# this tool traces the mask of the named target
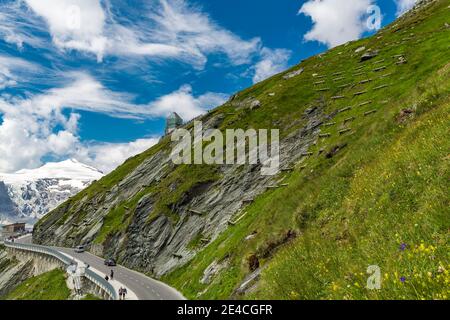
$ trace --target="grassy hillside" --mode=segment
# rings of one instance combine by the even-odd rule
[[[22,283],[18,286],[3,299],[7,300],[67,300],[70,295],[70,290],[67,288],[65,280],[65,275],[63,271],[59,269],[54,270],[43,274],[42,275],[30,278]]]
[[[90,294],[88,294],[81,300],[104,300],[99,297],[95,295],[88,293]]]
[[[278,75],[245,92],[262,100],[270,91],[281,97],[277,105],[296,119],[296,109],[302,111],[318,97],[317,88],[330,88],[321,96],[326,99],[330,110],[341,110],[350,105],[352,109],[337,115],[332,126],[323,126],[323,131],[332,137],[320,139],[311,150],[314,155],[298,165],[296,170],[285,177],[288,187],[267,192],[251,205],[245,218],[236,226],[231,227],[187,265],[164,279],[179,288],[190,298],[228,298],[250,270],[249,257],[256,256],[265,268],[257,290],[247,294],[246,298],[295,299],[385,299],[447,299],[449,295],[449,242],[450,218],[448,193],[449,187],[450,59],[448,43],[450,32],[444,25],[450,18],[449,1],[438,1],[433,7],[423,10],[417,15],[410,15],[384,30],[377,36],[335,48],[321,58],[315,57],[301,64],[308,73],[286,84]],[[366,271],[369,265],[378,265],[383,273],[382,290],[369,291],[365,288],[368,275]],[[205,270],[214,261],[228,261],[227,266],[209,286],[199,282]],[[361,64],[355,50],[362,46],[380,50],[380,56]],[[276,253],[289,229],[296,230],[298,237]],[[322,147],[328,151],[335,146],[345,146],[331,159],[318,152]],[[397,66],[395,56],[401,54],[409,61]],[[254,232],[256,236],[246,242],[245,237]],[[338,134],[344,128],[351,128],[350,133]],[[339,95],[346,96],[341,101],[330,98]],[[315,87],[314,82],[326,82]],[[358,92],[366,92],[360,96],[353,96]],[[377,112],[365,116],[371,109]],[[340,89],[341,83],[350,85]],[[332,80],[344,76],[342,80]]]
[[[219,299],[234,298],[317,299],[426,298],[447,299],[449,295],[449,172],[450,74],[449,29],[450,15],[449,0],[438,0],[416,12],[409,13],[371,38],[351,42],[304,61],[299,65],[237,94],[231,101],[207,114],[202,120],[207,121],[217,116],[223,117],[217,127],[222,130],[233,128],[279,128],[282,142],[308,125],[308,114],[321,114],[320,135],[308,150],[309,154],[277,178],[284,186],[277,188],[268,188],[243,209],[240,221],[230,226],[211,242],[201,234],[190,234],[188,248],[194,257],[164,276],[163,280],[179,288],[187,298]],[[71,245],[84,238],[127,255],[119,255],[120,262],[150,273],[147,260],[139,258],[157,250],[150,247],[147,252],[132,249],[130,243],[146,245],[161,241],[145,237],[145,224],[151,224],[159,216],[169,217],[173,232],[169,240],[184,245],[177,228],[181,223],[179,207],[192,200],[192,190],[201,193],[201,185],[220,180],[224,171],[220,166],[178,166],[171,168],[154,182],[135,187],[120,184],[145,161],[154,161],[160,151],[171,151],[167,136],[155,147],[133,158],[41,220],[35,228],[35,241]],[[374,291],[365,289],[370,264],[379,266],[382,274],[382,289]],[[237,290],[250,274],[256,279],[246,290]],[[195,220],[207,227],[210,221],[207,212]],[[136,210],[147,195],[153,205]],[[91,233],[90,221],[101,221],[99,230]],[[240,107],[256,100],[260,102],[260,108]],[[361,61],[361,55],[377,52],[372,59]],[[286,75],[301,68],[303,73],[286,79]],[[151,170],[140,174],[144,177],[151,174]],[[139,218],[147,212],[146,221]],[[134,218],[137,225],[130,228]]]
[[[254,296],[268,298],[314,298],[361,299],[370,298],[393,299],[399,298],[418,299],[447,299],[449,292],[449,257],[448,234],[449,222],[448,199],[449,158],[445,156],[449,149],[448,130],[450,105],[448,101],[435,107],[432,111],[417,117],[408,127],[372,156],[370,160],[352,170],[359,158],[366,157],[366,153],[355,153],[344,158],[346,163],[338,164],[327,177],[320,177],[321,185],[333,186],[309,193],[311,197],[307,205],[299,206],[300,212],[307,212],[311,217],[301,237],[277,255],[263,275],[261,290]],[[370,265],[378,265],[383,273],[382,291],[368,291],[365,287],[367,279],[366,269]],[[343,196],[338,199],[339,206],[323,202],[337,187]],[[346,176],[339,185],[331,181]]]

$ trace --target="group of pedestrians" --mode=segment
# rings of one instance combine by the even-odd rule
[[[127,289],[125,288],[120,287],[119,290],[119,294],[120,300],[125,300],[126,298],[127,293]]]
[[[118,291],[120,299],[121,300],[125,300],[126,298],[127,293],[128,293],[126,288],[120,287]],[[105,277],[105,281],[114,280],[114,271],[112,270],[111,269],[109,277],[107,274]]]

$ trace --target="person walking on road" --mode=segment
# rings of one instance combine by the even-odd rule
[[[110,272],[110,277],[112,281],[114,277],[114,272],[112,269]]]
[[[123,288],[123,300],[127,299],[126,298],[127,290],[126,288]]]
[[[123,300],[123,294],[124,296],[123,289],[121,286],[119,289],[119,300]]]

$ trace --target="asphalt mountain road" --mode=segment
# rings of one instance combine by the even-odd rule
[[[104,259],[87,252],[83,253],[75,253],[72,248],[50,247],[75,258],[106,274],[110,274],[110,270],[114,270],[114,279],[126,286],[134,292],[139,300],[181,300],[186,299],[177,290],[161,282],[148,277],[138,272],[129,269],[122,266],[110,267],[104,265]],[[31,243],[31,236],[20,238],[19,243]]]

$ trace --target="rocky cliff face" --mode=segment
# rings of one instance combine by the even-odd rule
[[[21,262],[15,259],[8,255],[5,248],[0,245],[0,298],[6,295],[17,286],[24,281],[30,277],[34,275],[33,269],[33,265],[32,261],[25,261]]]
[[[15,208],[16,214],[6,215],[7,220],[24,219],[31,223],[36,221],[58,205],[77,193],[89,185],[90,181],[82,181],[79,186],[73,186],[65,179],[39,179],[35,181],[29,181],[18,184],[5,185],[5,189]]]
[[[179,169],[170,161],[169,154],[173,145],[169,145],[147,158],[110,189],[98,193],[91,197],[81,193],[79,201],[66,203],[57,209],[47,218],[42,220],[36,228],[34,240],[40,243],[73,246],[80,243],[91,244],[91,250],[97,254],[116,257],[127,266],[161,275],[191,259],[197,251],[214,239],[245,210],[245,206],[269,187],[276,186],[280,183],[277,176],[261,176],[261,165],[232,166],[223,165],[214,167],[214,174],[220,178],[208,179],[194,183],[174,201],[169,204],[170,215],[164,214],[153,216],[160,195],[151,191],[142,191],[150,186],[169,183],[167,193],[176,192],[177,186],[183,183],[182,179],[173,181],[171,177]],[[318,126],[334,116],[323,114],[324,106],[319,104],[297,119],[299,128],[284,138],[281,144],[280,156],[282,169],[290,168],[304,156],[304,152],[314,143],[319,132]],[[122,207],[124,211],[120,221],[127,227],[119,231],[112,230],[102,241],[98,241],[100,232],[109,222],[108,215]],[[221,126],[225,115],[219,112],[203,116],[204,130]],[[242,101],[237,100],[228,102],[235,109],[247,109],[249,113],[252,106],[256,104],[253,98]],[[128,206],[122,205],[134,197],[136,204]]]

